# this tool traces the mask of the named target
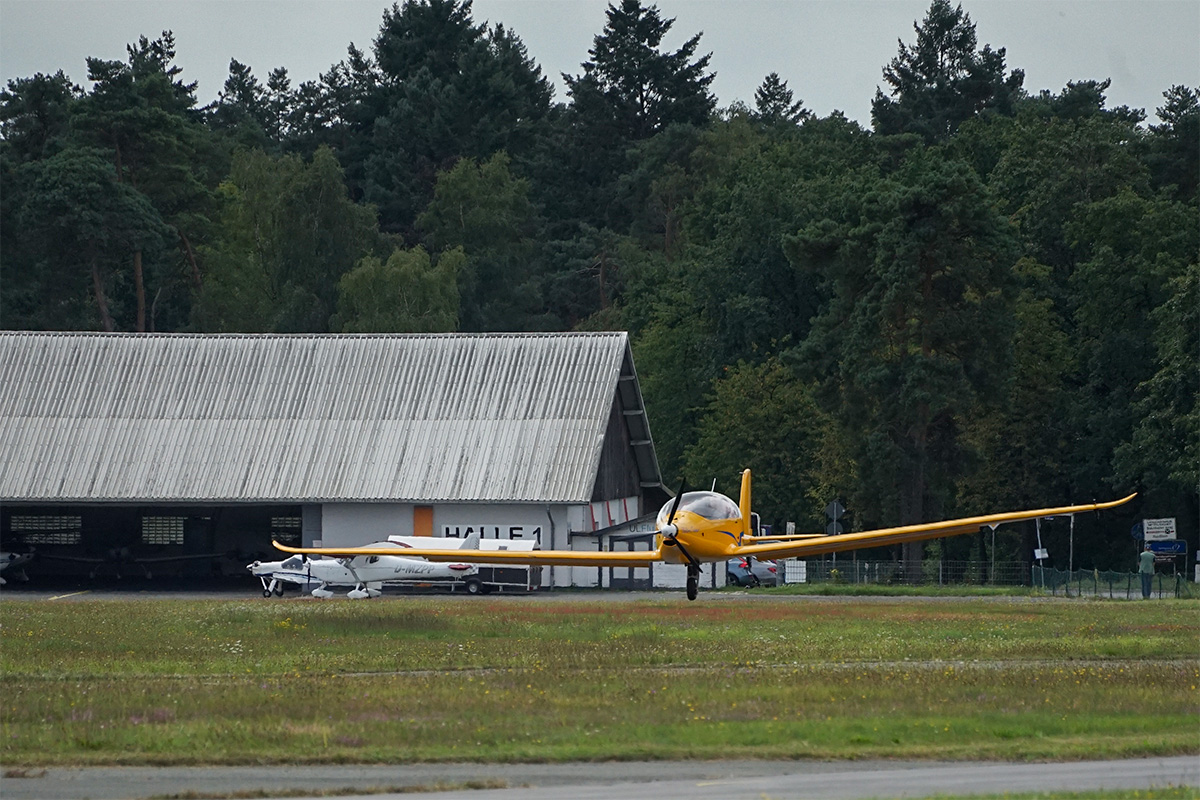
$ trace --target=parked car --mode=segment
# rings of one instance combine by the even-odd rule
[[[753,556],[732,558],[727,561],[727,584],[741,586],[777,585],[777,567],[775,563],[770,561],[760,561]]]

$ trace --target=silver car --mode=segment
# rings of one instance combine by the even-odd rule
[[[777,586],[777,567],[775,563],[770,561],[760,561],[751,555],[747,557],[737,557],[727,560],[727,584],[732,585],[749,587],[762,585]]]

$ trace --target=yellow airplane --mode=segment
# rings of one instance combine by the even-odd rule
[[[405,557],[420,557],[432,561],[450,561],[483,564],[560,565],[576,566],[643,567],[656,563],[681,563],[687,565],[687,596],[690,601],[697,597],[701,564],[748,556],[769,559],[804,557],[925,540],[976,532],[1005,523],[1109,509],[1130,501],[1136,494],[1112,502],[996,514],[838,535],[810,534],[762,537],[751,534],[751,471],[743,471],[739,503],[715,491],[681,491],[658,512],[654,551],[598,552],[563,550],[503,551],[474,551],[412,548],[404,550]],[[287,553],[334,556],[395,555],[395,551],[370,548],[295,548],[272,542],[277,549]]]

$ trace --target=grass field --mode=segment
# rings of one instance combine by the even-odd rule
[[[655,600],[405,597],[366,602],[297,600],[108,600],[0,603],[0,687],[4,765],[312,763],[456,760],[513,761],[743,757],[802,758],[1068,759],[1200,753],[1200,602],[1108,602],[1027,598],[939,599],[704,598],[692,604],[669,594]]]

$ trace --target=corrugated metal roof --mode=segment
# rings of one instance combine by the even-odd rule
[[[0,499],[15,501],[325,502],[334,501],[501,501],[588,502],[595,482],[605,429],[623,367],[633,369],[625,333],[385,335],[236,335],[37,333],[0,333]]]

